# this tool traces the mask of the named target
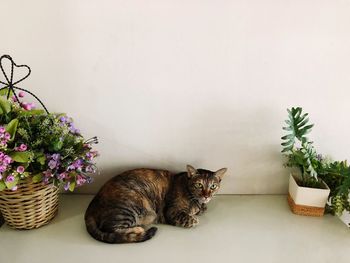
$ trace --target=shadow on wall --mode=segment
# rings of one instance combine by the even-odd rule
[[[123,135],[125,143],[114,138],[118,138],[109,127],[100,127],[104,132],[103,137],[99,136],[101,143],[101,156],[98,161],[98,166],[101,174],[94,176],[94,183],[77,190],[78,193],[96,193],[101,186],[112,177],[124,171],[137,168],[146,168],[166,169],[175,172],[185,171],[185,165],[189,163],[198,168],[204,168],[214,170],[224,167],[230,168],[220,193],[245,194],[277,194],[286,193],[288,177],[288,172],[283,167],[280,149],[281,128],[284,116],[284,110],[269,108],[243,110],[227,110],[223,107],[198,111],[193,114],[182,119],[175,119],[171,121],[159,120],[158,124],[150,123],[151,127],[158,125],[151,133],[148,127],[141,127],[140,132],[145,138],[137,138],[140,142],[144,141],[148,143],[140,145],[134,144],[133,138]]]

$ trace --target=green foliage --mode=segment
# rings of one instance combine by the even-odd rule
[[[322,164],[319,168],[319,175],[326,183],[329,187],[331,192],[330,191],[329,203],[327,208],[332,214],[341,215],[344,210],[350,211],[349,195],[350,193],[350,167],[347,163],[347,161],[337,161],[333,162],[322,162]]]
[[[29,152],[13,152],[8,155],[16,162],[22,163],[26,163],[30,162],[32,158],[32,154]]]
[[[309,120],[308,113],[303,113],[302,108],[298,107],[294,108],[287,109],[288,113],[288,119],[284,122],[288,125],[282,129],[288,132],[287,134],[281,138],[282,142],[281,144],[283,148],[282,151],[288,158],[286,166],[291,167],[296,167],[300,170],[302,178],[302,186],[311,186],[319,187],[320,183],[317,177],[317,172],[315,168],[317,165],[317,154],[312,142],[305,136],[312,131],[313,124],[308,124]]]
[[[9,89],[7,88],[0,90],[0,96],[7,96],[7,95],[9,91]],[[11,89],[10,92],[9,96],[12,97],[13,95],[13,93]]]
[[[4,190],[5,188],[6,190],[6,186],[5,182],[1,181],[0,182],[0,191]]]
[[[18,124],[19,123],[18,119],[14,119],[10,121],[6,126],[6,130],[11,136],[11,140],[13,140],[15,136],[17,130]]]
[[[2,114],[6,114],[10,112],[11,110],[11,105],[9,101],[8,101],[4,98],[0,96],[0,106],[1,112]]]
[[[308,141],[306,134],[310,133],[313,126],[313,124],[308,124],[309,118],[307,117],[308,113],[303,114],[301,106],[296,108],[292,107],[292,109],[287,109],[288,113],[288,120],[285,120],[287,126],[282,129],[288,131],[288,134],[282,137],[283,142],[282,143],[283,149],[282,151],[283,153],[292,151],[296,143],[296,139],[302,143],[304,143]]]
[[[33,175],[32,179],[33,183],[37,183],[42,181],[43,175],[42,177],[42,173],[37,173],[39,174]]]

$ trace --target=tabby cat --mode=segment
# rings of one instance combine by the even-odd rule
[[[87,230],[90,235],[97,240],[108,243],[121,243],[140,242],[145,241],[153,237],[157,231],[157,227],[150,227],[151,224],[162,223],[189,228],[194,226],[199,223],[197,216],[203,213],[206,209],[206,205],[218,191],[223,176],[228,169],[223,168],[215,172],[203,169],[196,169],[188,164],[187,171],[177,174],[173,174],[165,170],[143,169],[138,169],[127,171],[109,180],[100,190],[89,205],[85,214],[85,221]]]

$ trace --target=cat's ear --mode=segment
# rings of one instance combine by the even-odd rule
[[[227,168],[223,168],[219,169],[219,170],[215,172],[215,176],[219,178],[220,182],[221,181],[224,175],[227,171]]]
[[[192,178],[193,177],[198,173],[196,169],[190,165],[187,165],[187,172],[188,178]]]

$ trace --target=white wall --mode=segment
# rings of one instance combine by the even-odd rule
[[[218,169],[224,166],[229,167],[229,173],[223,184],[222,193],[286,193],[288,171],[283,168],[280,150],[281,127],[286,116],[286,108],[295,105],[303,106],[316,124],[312,135],[319,150],[341,159],[349,157],[350,65],[350,2],[343,0],[252,0],[248,1],[164,0],[109,0],[65,0],[55,1],[35,0],[29,1],[1,0],[0,53],[10,53],[18,63],[28,63],[32,68],[32,77],[21,85],[35,92],[45,101],[51,111],[65,111],[75,118],[82,131],[88,136],[98,135],[101,141],[99,166],[102,172],[93,185],[80,189],[85,192],[95,191],[111,176],[125,169],[137,167],[156,167],[179,171],[188,163],[204,168]]]

